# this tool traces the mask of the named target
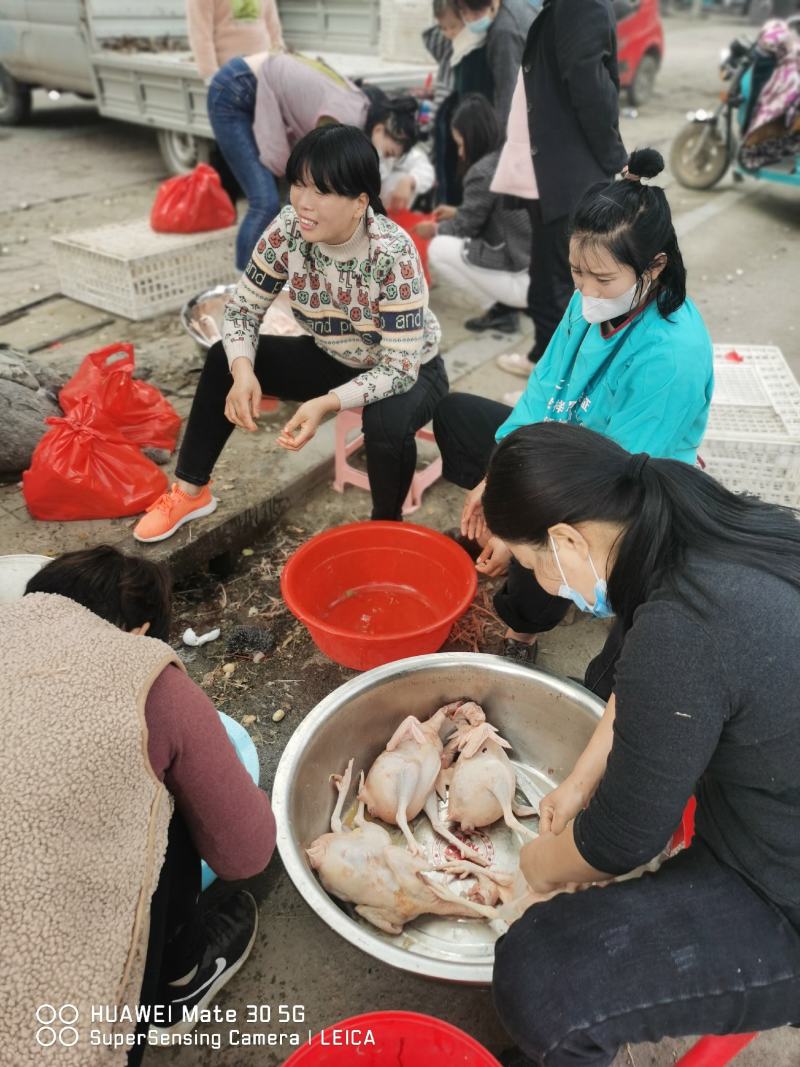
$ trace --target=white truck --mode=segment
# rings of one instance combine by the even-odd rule
[[[183,0],[2,0],[0,7],[0,125],[22,124],[31,112],[33,88],[76,93],[95,102],[101,115],[151,127],[156,131],[164,160],[171,173],[183,173],[208,156],[212,135],[206,111],[206,89],[189,50]],[[391,90],[421,89],[435,64],[380,58],[380,0],[278,0],[287,45],[323,57],[329,65],[348,77]],[[418,46],[409,52],[420,59]]]

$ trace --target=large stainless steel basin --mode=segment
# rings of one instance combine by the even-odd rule
[[[410,713],[424,718],[444,703],[464,697],[481,703],[489,719],[514,746],[511,753],[521,790],[533,804],[567,775],[589,739],[603,711],[603,703],[575,683],[492,656],[466,653],[444,653],[411,658],[376,668],[339,687],[312,710],[290,739],[277,770],[273,791],[280,854],[291,879],[310,907],[333,929],[357,948],[397,968],[434,978],[472,984],[490,984],[496,933],[482,920],[423,917],[407,925],[402,935],[393,937],[375,929],[325,892],[308,863],[304,849],[318,836],[327,831],[336,796],[328,775],[343,771],[350,757],[355,757],[354,771],[367,770],[401,720]],[[490,828],[489,835],[499,866],[509,867],[519,848],[519,840],[501,825]],[[413,827],[419,840],[430,845],[429,855],[439,853],[423,815]]]

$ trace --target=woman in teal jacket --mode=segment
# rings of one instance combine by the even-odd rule
[[[512,411],[506,404],[468,394],[452,393],[438,405],[433,425],[443,459],[443,475],[469,491],[462,515],[461,534],[481,544],[477,567],[487,576],[509,571],[506,584],[494,599],[499,616],[508,624],[505,651],[509,656],[533,663],[537,651],[536,634],[553,628],[565,615],[567,602],[544,591],[532,575],[512,560],[508,548],[485,528],[482,506],[484,477],[495,443],[519,427],[542,421],[557,421],[581,425],[606,435],[631,452],[694,463],[705,429],[713,387],[712,345],[701,315],[686,295],[686,274],[665,193],[647,182],[664,168],[662,156],[650,148],[632,153],[622,179],[592,187],[579,205],[571,223],[570,260],[576,291],[542,359],[532,372],[524,393]]]

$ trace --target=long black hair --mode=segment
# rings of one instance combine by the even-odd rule
[[[369,105],[365,125],[365,133],[370,137],[376,125],[383,124],[387,135],[401,146],[403,153],[407,152],[415,145],[418,138],[417,118],[418,112],[418,102],[414,97],[408,96],[389,97],[385,92],[377,87],[361,85],[361,90],[367,98]]]
[[[577,239],[579,249],[601,247],[606,249],[618,263],[633,268],[639,282],[636,297],[638,302],[643,284],[642,277],[662,252],[666,257],[666,264],[654,286],[659,313],[665,318],[680,308],[686,298],[686,271],[678,244],[668,201],[663,189],[624,178],[616,181],[599,183],[590,188],[578,205],[571,219],[571,236]],[[664,169],[664,159],[655,149],[640,149],[630,155],[627,166],[628,174],[647,179],[655,177]]]
[[[451,127],[459,132],[464,142],[465,170],[488,154],[500,147],[503,137],[495,109],[484,96],[476,93],[466,95],[459,104],[451,121]]]
[[[102,545],[97,547],[63,554],[47,564],[27,582],[26,594],[41,592],[61,595],[75,601],[109,622],[125,630],[132,630],[150,621],[148,635],[168,642],[172,607],[172,584],[169,570],[161,564],[139,557],[125,555],[113,546]]]
[[[289,185],[304,185],[310,180],[322,194],[334,193],[354,199],[364,193],[368,196],[370,206],[375,213],[386,214],[381,198],[381,180],[378,154],[368,137],[358,127],[334,123],[317,126],[296,143],[287,162],[285,176]]]
[[[666,584],[681,594],[677,582],[690,549],[716,560],[734,562],[763,570],[800,588],[800,522],[795,512],[748,496],[734,494],[699,469],[679,461],[631,455],[608,438],[580,426],[548,422],[522,427],[501,441],[491,460],[483,502],[487,524],[494,534],[507,542],[540,546],[548,542],[548,529],[561,522],[574,526],[587,521],[604,521],[622,526],[608,583],[609,602],[627,630],[635,611],[659,585]]]

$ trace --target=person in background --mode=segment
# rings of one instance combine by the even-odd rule
[[[537,13],[538,4],[527,0],[471,0],[457,0],[458,9],[470,32],[478,34],[486,33],[486,54],[493,81],[493,102],[501,127],[505,127],[509,114],[513,92],[521,62],[528,32]]]
[[[213,77],[208,94],[208,112],[214,134],[226,160],[248,198],[248,210],[240,226],[236,244],[236,267],[243,271],[261,234],[278,212],[280,203],[276,179],[283,176],[293,145],[314,128],[327,123],[355,125],[365,129],[379,155],[382,190],[390,210],[409,208],[416,196],[428,191],[434,184],[434,170],[423,149],[416,147],[418,102],[412,97],[391,98],[375,87],[360,88],[318,59],[286,53],[233,58]]]
[[[218,713],[202,689],[189,678],[169,643],[172,597],[169,573],[163,566],[102,546],[63,555],[44,566],[28,583],[25,596],[0,608],[3,639],[0,662],[5,680],[0,715],[5,757],[0,792],[4,815],[0,836],[4,883],[0,901],[0,943],[4,960],[24,960],[4,994],[4,1062],[30,1063],[32,1007],[46,995],[56,1004],[74,1004],[85,1021],[93,1004],[135,1010],[159,1006],[158,1030],[188,1033],[182,1009],[204,1008],[239,969],[253,947],[258,920],[255,898],[241,888],[198,912],[202,856],[221,879],[242,880],[262,872],[274,851],[276,827],[268,796],[254,784],[228,739]],[[146,1048],[148,1022],[115,1025],[131,1039],[128,1067],[139,1064]],[[89,1043],[86,1029],[77,1061],[84,1067],[108,1063],[109,1049]]]
[[[324,419],[340,410],[361,409],[373,519],[399,521],[416,466],[416,432],[429,422],[449,383],[439,349],[441,328],[428,306],[428,293],[421,262],[410,236],[384,215],[377,150],[363,131],[355,127],[329,124],[314,129],[296,144],[285,167],[291,201],[260,237],[245,272],[224,311],[223,340],[210,347],[190,413],[176,468],[177,481],[134,527],[136,540],[155,543],[172,535],[183,523],[212,514],[218,504],[208,488],[213,468],[235,426],[254,433],[263,393],[301,402],[276,441],[281,447],[297,452],[309,442]],[[303,336],[286,337],[259,333],[265,314],[284,287]]]
[[[508,209],[501,198],[490,192],[490,186],[500,154],[501,132],[493,106],[482,96],[470,95],[461,102],[453,118],[452,131],[465,172],[463,198],[459,207],[441,205],[435,209],[436,222],[422,222],[415,228],[422,237],[433,237],[427,256],[431,273],[445,288],[465,291],[486,313],[465,322],[466,327],[476,332],[492,330],[509,333],[518,328],[517,309],[525,307],[528,287],[529,219],[525,209]]]
[[[540,801],[539,836],[520,850],[520,870],[537,900],[495,946],[493,997],[500,1020],[517,1047],[499,1057],[505,1067],[610,1067],[622,1045],[684,1035],[744,1033],[800,1023],[800,717],[797,713],[800,660],[800,527],[797,512],[733,493],[690,464],[628,453],[607,437],[577,426],[541,423],[518,429],[501,442],[489,468],[484,504],[487,523],[544,588],[588,610],[614,610],[623,638],[605,691],[613,693],[591,740],[566,781]],[[641,877],[596,886],[647,864],[663,851],[693,795],[697,803],[692,844]]]
[[[190,46],[202,78],[208,85],[218,69],[235,57],[270,51],[279,51],[285,48],[276,0],[186,0],[186,13]]]
[[[610,0],[546,0],[529,30],[515,92],[507,145],[492,187],[495,192],[525,197],[530,214],[532,238],[528,308],[536,332],[531,352],[500,355],[497,362],[505,371],[528,378],[533,364],[542,357],[574,291],[569,261],[568,218],[591,183],[612,178],[625,165],[626,154],[619,132],[618,79],[616,25]]]
[[[435,24],[422,32],[422,39],[426,49],[438,64],[433,93],[433,118],[435,122],[435,114],[453,90],[453,75],[451,63],[453,53],[452,42],[464,28],[464,23],[449,0],[434,0],[433,9]]]
[[[536,659],[539,633],[552,629],[564,618],[569,603],[541,587],[531,573],[514,560],[508,546],[486,533],[481,500],[485,486],[479,472],[486,470],[496,443],[521,426],[550,421],[575,423],[601,432],[630,450],[694,463],[706,426],[713,387],[713,349],[703,319],[686,292],[686,273],[665,192],[647,183],[663,169],[664,159],[653,149],[634,151],[622,180],[598,183],[582,199],[573,215],[569,254],[576,290],[543,358],[530,376],[526,390],[514,408],[473,394],[452,393],[438,405],[433,426],[442,457],[444,477],[463,487],[476,486],[467,496],[461,522],[462,535],[482,543],[477,565],[481,573],[492,575],[508,572],[507,582],[493,599],[498,614],[507,625],[505,655],[529,663]]]
[[[434,157],[437,202],[452,205],[460,205],[462,196],[461,167],[457,147],[451,133],[452,118],[461,100],[467,95],[474,93],[482,95],[491,103],[494,99],[494,81],[489,65],[486,47],[487,30],[469,26],[462,19],[456,0],[434,0],[433,10],[440,32],[450,39],[449,66],[452,91],[437,109],[434,125]]]

